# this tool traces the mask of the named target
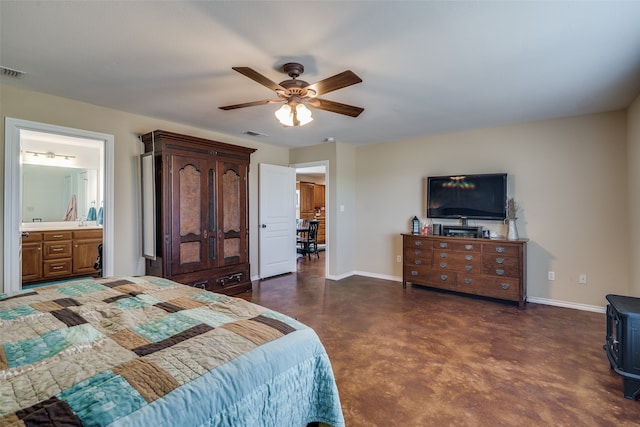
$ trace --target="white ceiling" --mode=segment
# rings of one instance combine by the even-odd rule
[[[340,2],[320,1],[20,1],[0,0],[0,65],[26,72],[24,78],[1,77],[4,83],[241,137],[247,130],[269,135],[256,138],[263,142],[290,147],[320,144],[327,138],[354,144],[378,143],[435,134],[627,108],[640,92],[640,1],[344,1]],[[364,79],[362,83],[327,94],[323,98],[366,108],[358,119],[313,109],[314,121],[302,128],[283,128],[272,115],[279,105],[265,105],[228,111],[218,110],[219,106],[273,98],[273,92],[231,69],[234,65],[251,67],[277,83],[288,78],[277,69],[287,61],[301,62],[307,68],[301,79],[313,83],[349,69]]]

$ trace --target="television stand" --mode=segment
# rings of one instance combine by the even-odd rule
[[[525,309],[526,293],[526,239],[514,241],[494,239],[484,239],[427,235],[417,235],[403,234],[403,289],[409,283],[416,285],[461,293],[512,301],[517,303],[519,309]]]

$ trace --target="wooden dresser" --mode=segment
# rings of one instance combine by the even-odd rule
[[[98,255],[98,245],[103,241],[103,230],[99,228],[75,228],[70,229],[39,231],[24,231],[22,237],[22,283],[26,284],[84,276],[99,276],[99,271],[94,268]]]
[[[517,302],[520,309],[524,309],[526,298],[526,240],[503,240],[403,234],[403,288],[407,283]]]
[[[141,136],[147,153],[153,153],[155,163],[156,237],[156,259],[146,259],[146,273],[167,278],[177,282],[221,293],[234,294],[251,289],[249,253],[248,202],[248,177],[250,158],[255,149],[158,130]]]

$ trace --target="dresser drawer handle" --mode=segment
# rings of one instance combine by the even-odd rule
[[[471,250],[473,249],[473,245],[469,244],[467,244],[466,246],[465,244],[465,249],[467,250]]]
[[[469,261],[473,259],[473,255],[466,255],[465,258],[468,262]]]
[[[417,249],[416,248],[415,253],[416,255],[420,255],[422,252],[421,250]]]
[[[195,282],[192,285],[192,287],[201,289],[206,290],[206,285],[208,284],[208,280],[203,280],[205,281]]]
[[[447,253],[440,253],[440,257],[442,258],[446,258],[447,257]]]
[[[440,262],[440,266],[441,268],[445,268],[447,267],[447,263],[446,262],[442,262],[441,264]]]
[[[505,249],[504,247],[496,247],[496,252],[500,253],[504,253]]]
[[[441,281],[445,281],[448,280],[448,276],[446,275],[441,275],[440,277]]]
[[[498,257],[500,258],[496,258],[496,262],[499,264],[503,264],[505,260],[504,258]]]
[[[504,269],[496,269],[496,274],[501,276],[504,275],[505,272]]]
[[[465,278],[464,281],[464,283],[468,285],[472,283],[473,280],[469,278]]]
[[[465,270],[469,272],[472,271],[473,267],[474,266],[465,266]]]
[[[411,275],[414,276],[418,276],[418,272],[414,270],[415,271],[411,271]]]
[[[417,265],[421,265],[422,264],[422,260],[418,260],[420,259],[416,260],[413,262]]]
[[[61,238],[65,236],[63,235],[54,235],[51,237],[56,238]]]
[[[421,241],[418,240],[414,242],[415,246],[420,246],[422,245],[422,241]]]
[[[61,270],[65,267],[62,265],[58,266],[54,266],[53,265],[52,270]]]
[[[501,284],[502,289],[507,290],[510,288],[510,284],[504,283]]]
[[[440,248],[446,248],[448,247],[447,243],[441,242],[440,244]]]
[[[64,250],[64,248],[52,248],[52,252],[60,252]]]

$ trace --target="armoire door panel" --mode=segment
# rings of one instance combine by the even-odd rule
[[[223,194],[224,204],[223,208],[224,224],[224,232],[226,233],[230,231],[240,232],[242,226],[241,211],[241,202],[242,198],[241,191],[241,178],[238,171],[233,169],[229,169],[225,171],[222,179],[223,181]]]
[[[172,274],[179,274],[193,272],[210,268],[209,257],[207,253],[208,245],[209,228],[207,224],[207,215],[202,215],[208,209],[208,183],[209,177],[208,162],[206,158],[171,155],[171,174],[173,175],[171,197],[172,222],[171,255],[170,261]]]
[[[225,260],[234,257],[241,257],[241,238],[225,238],[224,245],[224,256]]]
[[[219,200],[221,204],[222,226],[222,240],[221,245],[222,259],[218,260],[220,267],[248,261],[247,244],[247,224],[246,220],[247,204],[246,180],[248,171],[246,165],[238,163],[224,162],[219,166],[221,174],[221,187]]]
[[[198,263],[202,262],[202,247],[201,243],[197,241],[181,243],[180,248],[180,265],[182,266],[185,264]]]
[[[179,188],[177,201],[179,206],[179,230],[180,236],[187,236],[191,234],[199,236],[203,232],[202,209],[202,199],[203,193],[202,172],[196,168],[193,164],[187,164],[178,171],[178,184]]]

